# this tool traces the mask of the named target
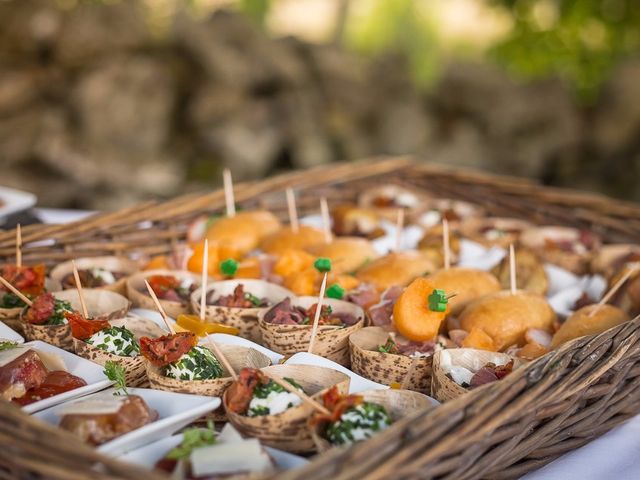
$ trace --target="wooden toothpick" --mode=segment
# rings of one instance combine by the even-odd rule
[[[6,279],[1,276],[0,277],[0,283],[1,283],[27,305],[30,307],[33,305],[33,302],[21,292],[7,281]]]
[[[313,348],[315,343],[315,339],[317,334],[318,325],[322,308],[326,286],[328,274],[328,272],[325,272],[323,278],[321,286],[315,313],[314,318],[308,350],[308,353],[313,353]]]
[[[405,213],[403,208],[399,208],[397,215],[396,228],[395,251],[400,253],[401,249],[404,223],[404,217]]]
[[[230,170],[226,167],[223,171],[223,181],[225,197],[227,217],[234,217],[236,213],[235,207],[235,203],[232,178]]]
[[[208,239],[205,239],[204,245],[203,260],[201,280],[202,285],[201,287],[200,310],[199,315],[200,321],[204,323],[206,319],[205,317],[208,276]],[[237,374],[226,357],[222,352],[217,344],[213,340],[209,334],[206,337],[207,342],[213,351],[215,355],[222,363],[230,374],[234,381],[237,379]]]
[[[294,233],[298,233],[299,229],[299,226],[297,210],[295,196],[293,189],[287,187],[286,192],[286,197],[288,208],[289,217],[290,223],[291,228]]]
[[[328,206],[326,198],[322,197],[320,201],[321,211],[325,243],[331,243],[333,239],[331,228],[331,224]]]
[[[18,268],[22,267],[22,254],[21,247],[22,249],[22,244],[21,225],[17,223],[16,232],[16,242],[15,251],[16,261],[16,265]]]
[[[510,259],[509,257],[510,265],[510,280],[511,294],[516,294],[517,289],[516,266],[516,260],[514,248],[513,244],[510,244],[509,251]]]
[[[640,267],[640,263],[633,263],[628,265],[628,268],[626,272],[612,287],[603,297],[597,304],[596,307],[587,315],[590,317],[594,315],[607,303],[624,284]]]
[[[157,309],[161,315],[167,327],[171,334],[175,334],[175,331],[168,317],[158,299],[155,293],[146,279],[144,281],[148,291]]]
[[[296,388],[288,382],[274,374],[270,373],[263,372],[272,380],[290,393],[297,395],[303,402],[309,405],[321,413],[325,415],[330,415],[330,411],[328,409],[312,398]]]
[[[208,272],[208,239],[205,239],[204,243],[203,262],[201,280],[201,289],[200,308],[199,317],[201,321],[205,321],[206,298],[207,294]]]
[[[80,302],[83,315],[85,319],[89,319],[88,311],[83,294],[81,282],[79,276],[78,270],[74,260],[72,260],[73,272],[74,277],[77,290]]]
[[[450,244],[449,227],[448,220],[443,217],[442,222],[443,247],[444,269],[446,270],[450,269],[451,259]]]

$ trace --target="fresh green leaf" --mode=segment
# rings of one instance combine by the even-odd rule
[[[179,446],[173,449],[167,454],[166,458],[173,460],[181,460],[189,458],[192,451],[204,447],[215,444],[217,440],[213,422],[209,421],[206,428],[202,428],[198,427],[185,429],[183,433],[183,439]]]
[[[112,361],[110,360],[105,363],[103,372],[104,372],[108,379],[114,382],[115,395],[128,395],[126,383],[126,372],[124,368],[120,362]]]

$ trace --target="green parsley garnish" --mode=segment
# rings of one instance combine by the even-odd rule
[[[64,324],[65,316],[65,312],[73,312],[74,310],[70,303],[66,301],[55,299],[54,312],[45,323],[45,325],[60,325]]]
[[[203,380],[219,378],[223,376],[223,370],[220,363],[210,350],[202,346],[195,346],[178,360],[164,367],[163,374],[168,377],[183,380]]]
[[[393,340],[394,339],[389,338],[385,344],[378,347],[378,351],[381,353],[394,353],[392,354],[398,353],[397,345],[396,344]]]
[[[99,332],[102,336],[102,343],[96,343],[90,338],[86,340],[86,343],[93,345],[97,348],[116,355],[129,357],[139,353],[140,353],[140,347],[133,333],[125,327],[112,326]]]
[[[288,392],[283,387],[272,380],[269,380],[269,382],[265,384],[259,383],[253,391],[253,398],[266,399],[272,393],[281,393]],[[270,414],[270,409],[265,406],[256,406],[249,409],[247,413],[248,416],[262,416]],[[284,377],[283,379],[300,391],[304,391],[302,387],[292,378]],[[292,407],[294,405],[289,403],[288,408]]]
[[[344,412],[339,420],[328,425],[326,432],[326,437],[333,445],[342,445],[369,438],[375,433],[391,425],[391,419],[387,411],[384,406],[378,404],[367,402],[362,404],[348,409]],[[356,438],[353,431],[357,429],[364,438]]]
[[[10,350],[18,347],[18,345],[16,342],[8,341],[0,341],[0,351]]]
[[[250,301],[254,307],[260,307],[265,306],[265,301],[262,299],[248,292],[247,291],[244,295],[245,299]]]
[[[5,308],[9,309],[14,308],[21,308],[25,306],[25,304],[18,296],[14,294],[9,292],[10,293],[5,293],[2,297],[0,301],[0,308]]]
[[[183,460],[189,458],[191,451],[217,443],[216,442],[216,434],[213,422],[209,420],[206,428],[201,428],[197,427],[185,429],[183,433],[183,438],[181,443],[167,454],[166,458],[173,460]]]
[[[115,390],[114,395],[128,395],[126,383],[126,372],[124,368],[120,362],[112,361],[110,360],[105,363],[103,372],[107,377],[110,380],[114,382],[113,386]]]

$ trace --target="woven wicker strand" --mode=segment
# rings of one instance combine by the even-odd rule
[[[640,322],[639,318],[597,336],[577,339],[518,370],[501,381],[474,390],[435,409],[416,413],[403,419],[369,441],[347,448],[333,449],[321,455],[303,469],[282,473],[272,478],[309,480],[329,478],[342,479],[365,478],[369,479],[442,478],[451,479],[516,478],[584,444],[640,412]],[[447,169],[436,165],[414,163],[405,158],[329,166],[305,172],[290,173],[260,182],[237,184],[236,197],[243,208],[267,208],[285,219],[287,210],[283,190],[287,187],[295,188],[300,215],[317,212],[317,197],[326,195],[331,205],[354,201],[361,190],[384,182],[420,189],[432,195],[477,202],[491,215],[516,216],[541,224],[559,224],[591,229],[610,242],[640,243],[640,207],[589,194],[544,188],[529,181]],[[202,196],[189,195],[164,203],[152,202],[113,213],[101,214],[68,226],[31,226],[23,229],[24,261],[54,263],[76,256],[137,254],[150,255],[166,252],[185,237],[188,223],[201,215],[220,211],[225,201],[221,190]],[[95,478],[131,480],[167,478],[103,457],[68,434],[37,421],[11,405],[0,403],[0,478],[31,478],[35,476],[57,479]],[[13,261],[14,232],[0,233],[0,263]],[[34,247],[32,242],[54,239],[55,245]]]

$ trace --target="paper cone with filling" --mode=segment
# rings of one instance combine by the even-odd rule
[[[148,382],[145,369],[144,358],[139,354],[134,357],[116,355],[105,351],[99,348],[82,340],[73,338],[73,342],[74,350],[77,355],[100,365],[104,366],[107,361],[113,361],[120,362],[125,370],[125,376],[127,385],[131,387],[139,387],[148,386]],[[143,336],[154,338],[167,334],[167,332],[161,328],[153,321],[139,317],[128,316],[124,318],[110,321],[111,326],[125,327],[133,333],[137,341]]]
[[[132,302],[134,307],[152,310],[156,310],[155,304],[149,294],[144,281],[155,275],[160,275],[173,276],[181,280],[186,279],[190,279],[194,285],[200,285],[200,275],[187,271],[180,271],[161,269],[156,270],[149,270],[137,273],[128,278],[126,284],[128,297]],[[159,299],[160,303],[168,316],[174,318],[181,314],[190,313],[189,299],[181,302],[176,301]]]
[[[513,360],[514,362],[513,368],[514,370],[523,364],[522,360],[515,358],[503,353],[466,348],[458,348],[454,349],[447,349],[436,352],[433,357],[432,392],[432,396],[439,401],[444,402],[454,399],[466,393],[470,390],[457,383],[453,379],[450,375],[452,367],[462,367],[474,373],[488,363],[493,363],[497,365],[504,365]]]
[[[403,384],[406,389],[413,390],[426,394],[430,394],[432,369],[432,356],[413,358],[406,355],[378,352],[378,347],[385,344],[389,337],[389,333],[381,327],[372,326],[364,328],[353,333],[349,337],[349,342],[351,358],[351,369],[356,373],[368,379],[386,385],[390,385],[394,383]],[[409,378],[405,378],[413,362],[413,366]]]
[[[364,311],[357,305],[339,300],[324,298],[323,305],[330,305],[334,312],[343,312],[353,314],[358,320],[354,325],[342,327],[327,325],[318,325],[313,353],[348,367],[350,360],[348,339],[350,335],[363,327],[365,316]],[[310,325],[283,325],[267,322],[262,314],[259,319],[259,324],[263,345],[270,349],[287,356],[292,355],[298,352],[307,351],[311,337],[313,319],[310,319]],[[317,297],[298,297],[292,299],[292,305],[307,309],[317,302]]]
[[[134,262],[124,257],[108,256],[98,257],[81,258],[74,260],[78,270],[84,270],[96,268],[100,268],[112,272],[124,273],[126,275],[113,283],[99,288],[116,292],[122,295],[126,295],[126,282],[128,277],[139,270],[138,265]],[[73,265],[71,261],[67,261],[59,264],[51,270],[50,275],[51,279],[61,284],[64,278],[73,273]],[[76,284],[64,286],[62,288],[71,288]]]
[[[546,262],[559,266],[578,275],[582,275],[588,272],[593,252],[598,250],[601,243],[599,237],[590,233],[585,236],[585,232],[575,228],[560,226],[543,226],[527,229],[522,232],[519,239],[521,245],[534,251]]]
[[[219,359],[223,371],[223,377],[215,379],[199,380],[186,380],[176,379],[163,375],[160,368],[153,365],[145,359],[144,363],[148,380],[152,389],[199,395],[222,397],[227,388],[231,385],[232,381],[231,375]],[[269,357],[254,349],[242,346],[217,344],[221,351],[227,359],[236,373],[242,369],[248,367],[260,369],[269,366],[271,362]],[[208,417],[216,421],[226,421],[226,416],[222,405]],[[206,341],[201,341],[200,345],[212,350]],[[211,351],[215,357],[215,352]]]
[[[416,412],[426,410],[434,407],[432,401],[424,395],[420,393],[412,391],[400,389],[387,389],[383,390],[370,390],[357,393],[363,397],[365,401],[378,404],[384,407],[391,418],[392,424],[399,420]],[[320,454],[334,447],[323,435],[324,426],[320,424],[314,426],[310,427],[311,435],[317,450]]]
[[[114,292],[98,289],[83,289],[83,295],[90,319],[110,320],[124,317],[129,309],[130,303],[128,299]],[[68,324],[56,325],[37,325],[26,322],[21,316],[22,325],[24,329],[25,337],[28,341],[40,340],[70,351],[74,351],[73,338]],[[75,311],[81,311],[81,306],[77,290],[73,289],[52,293],[56,299],[69,302]]]
[[[211,305],[207,305],[205,309],[205,321],[225,324],[240,329],[239,335],[257,343],[261,343],[261,336],[258,321],[259,317],[268,311],[271,307],[286,298],[295,296],[292,292],[276,284],[260,280],[250,279],[235,279],[210,283],[206,288],[207,295],[214,291],[213,301],[217,300],[220,296],[231,295],[236,287],[241,284],[245,286],[244,291],[260,298],[266,298],[271,306],[258,308],[239,308]],[[193,311],[199,314],[202,288],[198,288],[191,294],[191,306]]]
[[[227,409],[227,418],[239,432],[245,436],[257,438],[266,445],[290,452],[299,453],[313,452],[315,448],[308,426],[308,421],[315,410],[303,402],[279,414],[250,417],[231,412]],[[321,396],[326,390],[335,385],[341,394],[346,394],[349,388],[350,378],[341,372],[323,367],[306,365],[288,365],[284,364],[267,367],[262,369],[267,374],[272,373],[282,378],[291,378],[301,386],[305,393],[320,402]],[[228,407],[226,392],[223,398],[223,406]]]

